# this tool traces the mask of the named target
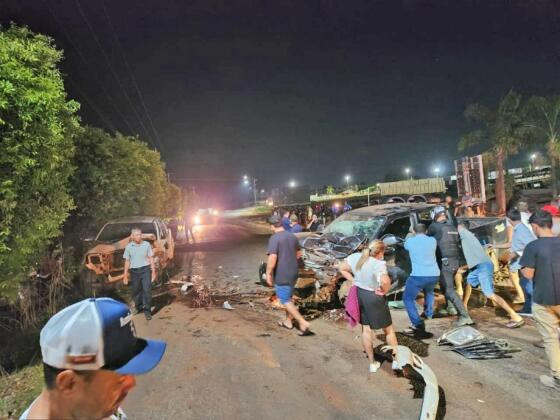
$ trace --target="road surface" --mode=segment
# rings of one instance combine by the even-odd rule
[[[374,418],[417,419],[422,399],[414,399],[409,380],[394,375],[386,362],[376,374],[368,376],[366,360],[362,352],[357,329],[350,331],[343,322],[321,319],[312,321],[315,337],[301,337],[276,325],[281,313],[262,303],[263,299],[252,298],[249,293],[267,290],[256,284],[256,267],[264,256],[267,237],[251,236],[238,227],[203,227],[198,233],[201,241],[210,238],[211,243],[177,254],[177,260],[185,274],[198,284],[204,284],[223,293],[247,293],[243,299],[232,299],[233,311],[217,308],[193,308],[180,299],[162,307],[148,323],[141,315],[134,319],[139,335],[167,340],[168,348],[162,363],[152,372],[138,378],[138,386],[125,401],[124,409],[131,419],[209,418],[214,419],[369,419]],[[478,323],[477,327],[488,335],[507,338],[523,350],[511,359],[488,361],[471,361],[437,346],[434,339],[428,341],[430,354],[423,359],[434,370],[445,393],[446,419],[558,419],[560,394],[541,387],[538,376],[548,371],[544,350],[533,345],[540,338],[532,324],[511,332],[501,326],[505,320],[494,315],[492,308],[473,310],[473,317]],[[451,319],[437,319],[429,322],[429,329],[438,336],[450,327]],[[398,330],[408,326],[405,311],[392,311],[394,322]],[[216,242],[219,236],[227,240]]]

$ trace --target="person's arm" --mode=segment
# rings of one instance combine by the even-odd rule
[[[346,261],[342,261],[338,266],[338,269],[344,278],[352,282],[354,281],[354,278],[352,274],[352,270],[350,266]]]
[[[533,280],[535,272],[535,269],[533,268],[527,267],[523,267],[521,270],[523,276],[529,280]]]
[[[530,280],[533,280],[535,274],[536,260],[536,252],[534,244],[536,242],[532,242],[527,245],[519,262],[522,268],[521,272],[524,277]]]
[[[387,273],[385,273],[380,276],[379,284],[380,283],[379,291],[383,293],[380,293],[384,295],[389,291],[391,285],[391,281],[390,278]]]
[[[157,271],[156,271],[154,255],[153,250],[151,244],[148,244],[148,249],[147,253],[148,259],[151,269],[152,276],[151,277],[151,282],[155,282],[157,275]]]
[[[125,261],[124,265],[123,282],[124,285],[127,285],[129,281],[130,258],[130,255],[128,246],[124,249],[123,258]]]
[[[273,273],[276,266],[277,260],[277,254],[269,254],[267,259],[266,278],[267,284],[271,287],[273,286],[274,282]]]

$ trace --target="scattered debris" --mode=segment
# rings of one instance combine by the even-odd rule
[[[438,345],[450,344],[453,345],[464,345],[472,342],[477,340],[481,340],[485,338],[483,334],[474,328],[470,326],[463,326],[456,328],[452,329],[444,333],[437,341]]]
[[[494,339],[486,337],[476,329],[468,326],[463,326],[449,331],[443,334],[438,340],[438,345],[452,345],[450,350],[460,354],[469,359],[485,359],[483,360],[506,358],[512,358],[511,353],[521,351],[519,348],[512,347],[508,341],[504,339]]]
[[[239,275],[233,275],[234,280],[235,279],[239,278]]]
[[[225,301],[224,302],[222,306],[225,309],[230,310],[234,310],[234,308],[230,305],[228,301],[227,300]]]
[[[180,290],[182,294],[186,294],[188,291],[189,287],[194,286],[194,283],[190,282],[186,282],[181,286]]]
[[[478,399],[476,400],[480,403],[485,403],[485,401],[480,399]]]

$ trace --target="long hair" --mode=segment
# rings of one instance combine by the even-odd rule
[[[356,269],[358,272],[367,261],[370,256],[374,256],[385,251],[385,244],[380,240],[373,240],[362,252],[362,254],[356,266]]]

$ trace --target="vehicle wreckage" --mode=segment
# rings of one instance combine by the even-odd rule
[[[338,273],[337,264],[351,254],[358,251],[375,239],[381,239],[386,245],[385,259],[387,263],[388,273],[392,283],[388,295],[394,295],[402,290],[411,270],[411,264],[408,253],[403,247],[406,236],[414,225],[422,223],[428,226],[432,221],[431,212],[436,205],[424,203],[391,203],[366,207],[349,211],[336,219],[319,234],[306,232],[296,234],[302,250],[299,275],[294,292],[300,304],[312,303],[319,304],[342,304],[348,293],[351,283]],[[505,219],[496,217],[468,218],[473,233],[484,243],[502,243],[506,241]],[[259,278],[262,284],[266,285],[266,265],[264,261],[259,268]],[[497,286],[509,286],[507,277],[501,276]]]
[[[124,261],[123,256],[125,247],[130,241],[130,231],[135,228],[142,230],[142,238],[150,243],[154,252],[154,258],[158,279],[164,274],[166,268],[172,261],[174,254],[174,242],[170,230],[162,220],[154,217],[136,216],[135,217],[123,218],[110,221],[105,224],[94,238],[88,238],[83,241],[94,244],[85,254],[80,279],[83,293],[88,296],[93,294],[95,289],[117,284],[121,282],[124,276]]]

